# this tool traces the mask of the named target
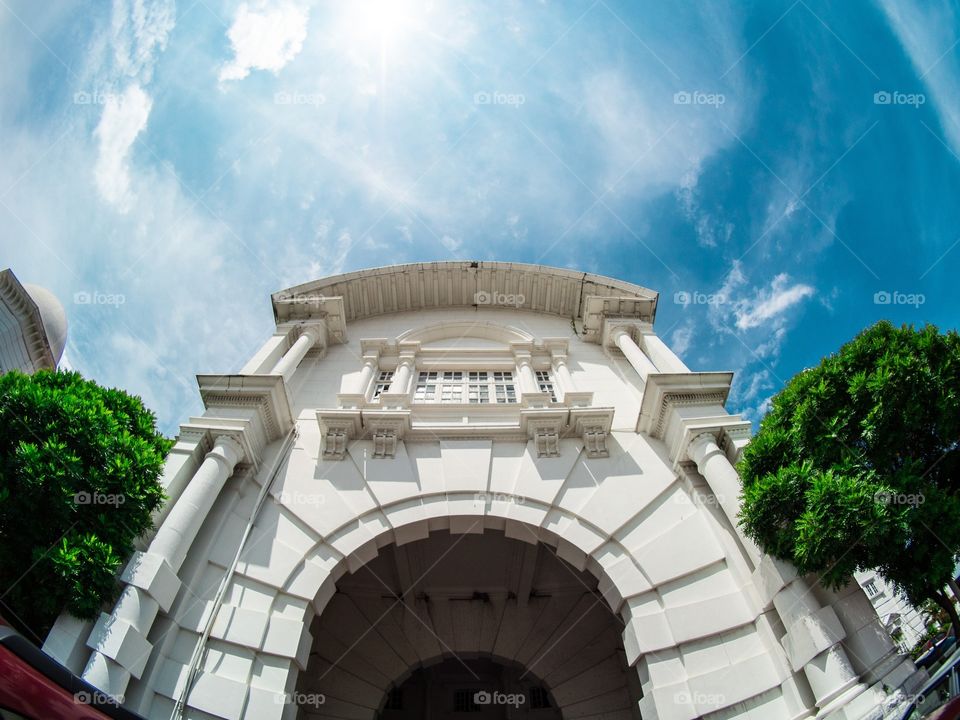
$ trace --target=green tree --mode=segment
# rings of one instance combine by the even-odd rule
[[[826,585],[838,588],[847,582],[855,570],[874,568],[917,606],[931,598],[950,614],[955,632],[960,639],[960,621],[950,596],[941,590],[952,580],[960,548],[960,337],[954,330],[942,335],[935,326],[897,328],[885,320],[867,329],[815,367],[798,373],[775,398],[754,439],[745,449],[738,468],[744,487],[741,523],[745,531],[764,551],[795,564],[801,572],[819,574]]]
[[[63,608],[83,619],[95,618],[103,605],[117,596],[118,584],[115,575],[133,548],[134,540],[151,527],[151,513],[161,505],[164,496],[160,482],[164,458],[172,443],[157,431],[153,414],[145,409],[140,399],[120,390],[103,388],[73,372],[42,371],[30,376],[15,371],[0,376],[0,613],[36,641],[41,641]]]

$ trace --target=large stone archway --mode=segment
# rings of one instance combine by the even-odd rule
[[[723,409],[733,374],[691,371],[652,331],[657,294],[627,283],[565,270],[498,263],[437,263],[353,273],[293,288],[273,297],[277,331],[236,375],[198,377],[206,412],[183,425],[164,472],[168,502],[121,577],[124,592],[94,625],[62,616],[44,647],[64,664],[150,718],[294,720],[299,682],[308,682],[315,645],[333,646],[322,623],[339,612],[338,587],[350,588],[363,569],[440,535],[484,543],[497,536],[551,557],[590,580],[591,591],[619,621],[618,640],[606,644],[621,653],[632,713],[665,720],[832,717],[853,720],[875,706],[881,686],[900,687],[912,669],[880,631],[872,606],[857,586],[833,594],[762,553],[737,530],[739,483],[734,464],[749,435],[749,423]],[[407,672],[453,655],[442,648],[410,656],[382,676],[362,710],[342,717],[367,717]],[[496,612],[517,612],[517,634],[527,637],[550,612],[529,613],[539,600],[532,584],[516,588]],[[469,660],[525,664],[530,659],[480,645]],[[578,718],[575,699],[546,671],[542,677],[560,707]],[[487,289],[515,299],[515,307],[489,307]],[[461,577],[459,591],[477,583]]]
[[[493,717],[503,717],[505,703],[511,703],[511,717],[554,718],[590,717],[604,712],[608,718],[638,718],[640,690],[637,674],[628,668],[622,645],[622,620],[609,609],[591,573],[578,571],[557,556],[550,546],[509,539],[501,532],[489,530],[481,534],[452,535],[446,531],[434,532],[426,539],[399,546],[384,546],[376,559],[338,580],[336,593],[310,626],[314,640],[306,670],[301,673],[292,699],[305,701],[299,706],[301,718],[368,718],[446,717],[464,697],[484,692],[490,706],[472,709]],[[321,697],[323,705],[309,705]]]

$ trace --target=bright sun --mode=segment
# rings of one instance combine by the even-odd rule
[[[351,5],[348,22],[351,31],[364,46],[376,46],[382,53],[392,48],[411,28],[415,9],[412,3],[406,0],[355,0]]]

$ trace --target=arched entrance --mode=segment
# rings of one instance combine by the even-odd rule
[[[409,544],[384,546],[373,560],[336,582],[336,592],[310,628],[314,639],[306,671],[300,674],[296,694],[301,718],[441,718],[469,712],[472,718],[579,718],[604,713],[607,718],[639,718],[640,687],[634,670],[628,667],[622,641],[623,623],[599,593],[597,579],[559,558],[550,546],[513,540],[497,530],[456,535],[444,530]]]

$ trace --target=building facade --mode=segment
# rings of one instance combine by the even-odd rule
[[[929,618],[898,592],[894,586],[873,570],[856,572],[855,577],[874,606],[883,625],[903,652],[910,652],[926,634]]]
[[[61,617],[44,649],[98,687],[150,718],[236,719],[474,717],[724,719],[865,718],[891,689],[917,683],[913,664],[898,653],[859,584],[832,593],[762,553],[737,529],[739,482],[734,465],[749,436],[750,424],[723,409],[733,374],[690,371],[654,332],[657,294],[642,287],[581,272],[507,263],[444,262],[373,269],[319,280],[274,294],[275,333],[236,375],[197,377],[206,412],[183,424],[164,471],[168,502],[122,576],[123,594],[94,624]]]

